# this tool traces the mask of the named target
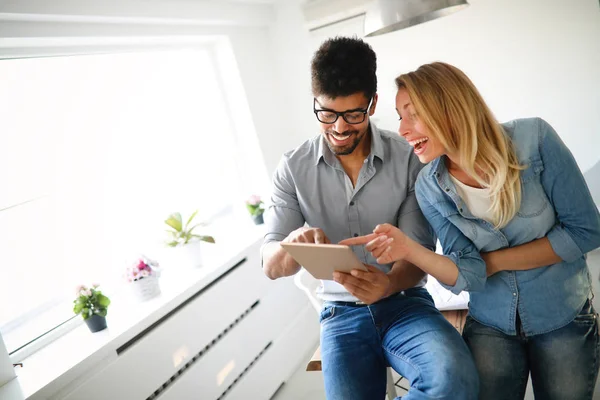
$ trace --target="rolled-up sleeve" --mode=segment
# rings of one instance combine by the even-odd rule
[[[600,247],[600,214],[595,204],[581,172],[572,154],[562,141],[554,129],[544,120],[538,118],[540,151],[544,169],[541,173],[541,181],[545,192],[554,207],[558,222],[546,235],[555,253],[565,261],[570,262],[574,261],[590,251]]]
[[[263,247],[268,243],[276,241],[281,241],[285,238],[293,231],[303,226],[305,222],[304,216],[301,211],[292,174],[287,163],[287,158],[285,155],[281,160],[273,177],[273,181],[271,199],[271,203],[265,214],[265,222],[267,230],[263,243]]]
[[[400,208],[397,223],[397,227],[414,241],[435,252],[435,244],[436,240],[434,231],[424,216],[418,203],[415,193],[415,184],[420,170],[422,166],[416,157],[411,156],[411,161],[409,164],[407,195]]]
[[[425,217],[435,232],[438,237],[443,249],[443,254],[457,266],[459,274],[456,283],[452,286],[439,283],[444,287],[453,293],[458,294],[463,291],[468,291],[472,292],[484,290],[487,276],[486,266],[479,252],[472,242],[454,225],[438,211],[436,207],[429,201],[422,185],[418,181],[415,192],[418,202]],[[427,179],[424,175],[420,179]]]

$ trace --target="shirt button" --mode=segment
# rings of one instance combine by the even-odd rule
[[[353,233],[355,234],[352,236],[357,237],[359,236],[358,233]]]
[[[348,204],[351,206],[354,206],[355,203],[352,201]]]
[[[459,210],[462,214],[463,211],[463,208],[459,208]]]
[[[517,294],[518,293],[513,293],[513,296],[516,296]]]
[[[448,192],[451,190],[449,188],[445,188],[445,191]]]

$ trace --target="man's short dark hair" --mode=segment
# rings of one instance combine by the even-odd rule
[[[364,93],[365,97],[370,98],[374,96],[377,90],[376,63],[376,56],[371,46],[359,38],[341,37],[335,37],[324,42],[317,51],[312,60],[311,70],[313,95],[318,97],[322,95],[333,99],[339,96],[348,96],[360,92]]]

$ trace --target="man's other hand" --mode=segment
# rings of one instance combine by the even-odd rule
[[[367,304],[372,304],[389,295],[391,287],[391,282],[388,275],[373,266],[365,264],[368,271],[363,271],[356,269],[352,270],[350,274],[337,271],[334,274],[334,280],[345,287],[350,293],[361,301]]]

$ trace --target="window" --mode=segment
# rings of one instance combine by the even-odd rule
[[[99,282],[105,287],[118,284],[123,267],[141,252],[151,255],[164,241],[163,219],[172,211],[188,213],[198,209],[203,220],[242,200],[240,167],[237,163],[238,144],[233,133],[233,123],[221,85],[223,78],[215,67],[215,60],[208,46],[188,50],[156,51],[5,60],[0,61],[0,293],[0,332],[9,351],[14,351],[72,317],[71,306],[76,284]]]

